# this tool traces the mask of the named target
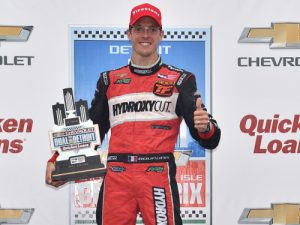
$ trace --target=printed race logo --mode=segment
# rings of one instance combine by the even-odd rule
[[[206,189],[206,170],[205,161],[189,160],[187,166],[181,166],[177,167],[176,179],[178,183],[178,187],[181,207],[206,207],[206,195],[205,197]]]
[[[240,43],[269,43],[271,48],[300,48],[300,23],[272,23],[270,28],[244,28],[239,40]]]
[[[300,215],[299,204],[291,203],[281,203],[279,204],[272,204],[270,209],[266,208],[266,209],[259,208],[255,209],[251,209],[247,208],[243,210],[241,217],[239,219],[239,224],[255,224],[284,225],[300,225]]]
[[[23,148],[23,144],[26,139],[22,137],[15,137],[18,136],[22,133],[32,133],[33,121],[32,119],[18,119],[12,118],[6,119],[0,118],[0,134],[4,134],[3,135],[1,135],[6,137],[10,134],[14,134],[12,139],[4,138],[5,139],[0,138],[0,153],[5,153],[3,154],[12,153],[18,153],[22,152]]]
[[[264,154],[268,153],[273,154],[280,153],[291,154],[300,153],[300,140],[291,139],[283,140],[278,138],[269,140],[270,134],[279,134],[278,137],[282,137],[286,134],[294,134],[299,133],[300,129],[300,115],[294,115],[293,119],[285,118],[280,118],[280,114],[274,114],[273,118],[263,119],[259,119],[254,115],[250,114],[243,117],[240,122],[240,131],[252,137],[255,137],[255,141],[253,153],[258,154]]]
[[[31,33],[33,29],[33,26],[0,26],[0,42],[25,42],[28,40]],[[31,66],[34,56],[25,56],[23,53],[17,56],[0,55],[0,66]]]

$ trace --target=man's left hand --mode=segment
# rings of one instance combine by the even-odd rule
[[[200,97],[199,96],[196,100],[196,109],[194,113],[194,126],[198,131],[199,132],[203,132],[207,131],[207,129],[209,121],[209,117],[207,111],[203,110],[202,105],[202,101]]]

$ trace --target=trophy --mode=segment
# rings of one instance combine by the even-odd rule
[[[100,145],[100,137],[98,125],[94,125],[92,121],[89,118],[87,102],[88,101],[80,100],[75,103],[74,100],[72,88],[63,89],[64,102],[65,104],[58,103],[52,106],[55,124],[52,131],[50,131],[50,137],[51,149],[58,152],[59,154],[55,164],[55,170],[52,175],[54,181],[64,180],[72,181],[79,179],[85,179],[95,177],[100,177],[104,175],[106,171],[106,167],[101,161],[100,156],[95,149],[96,146]]]

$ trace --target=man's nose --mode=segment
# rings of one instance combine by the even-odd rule
[[[142,31],[142,36],[148,37],[150,33],[149,28],[143,28]]]

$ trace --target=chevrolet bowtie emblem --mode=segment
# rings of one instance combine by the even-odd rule
[[[0,26],[0,41],[27,41],[33,29],[33,26]]]
[[[271,48],[300,48],[300,23],[272,23],[270,28],[244,28],[244,29],[239,39],[239,43],[269,43]]]
[[[28,224],[32,215],[34,211],[34,209],[33,208],[23,209],[8,209],[0,208],[0,224]]]
[[[258,224],[281,225],[299,225],[300,223],[300,215],[299,204],[289,203],[283,203],[281,204],[273,204],[271,205],[271,209],[264,209],[260,208],[256,209],[253,209],[245,208],[239,220],[239,224]]]

